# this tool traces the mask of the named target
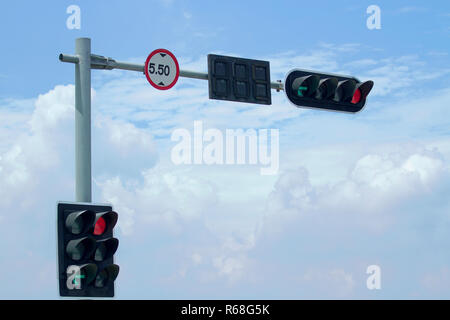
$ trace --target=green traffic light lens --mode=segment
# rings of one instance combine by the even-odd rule
[[[302,97],[304,96],[303,92],[307,92],[308,88],[309,87],[304,86],[300,86],[297,92],[298,96]]]
[[[293,93],[297,95],[299,97],[310,97],[316,92],[319,82],[319,77],[315,75],[311,75],[303,77],[295,78],[292,83],[292,87]]]
[[[83,286],[93,281],[97,274],[98,267],[94,264],[90,264],[92,263],[81,266],[81,282]]]

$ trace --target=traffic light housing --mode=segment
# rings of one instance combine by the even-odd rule
[[[208,72],[209,98],[214,99],[249,103],[271,105],[271,99],[270,63],[266,61],[210,54],[208,54]]]
[[[72,203],[58,202],[57,207],[58,258],[58,279],[60,296],[67,297],[114,297],[114,282],[119,272],[119,266],[114,263],[114,255],[118,247],[119,240],[113,237],[113,230],[119,215],[113,210],[111,206],[79,203]]]
[[[341,75],[326,73],[321,73],[307,70],[297,69],[288,73],[285,82],[285,92],[289,100],[295,105],[299,107],[315,108],[352,113],[358,112],[364,107],[367,97],[371,90],[374,84],[371,80],[363,82],[359,81],[357,78]]]

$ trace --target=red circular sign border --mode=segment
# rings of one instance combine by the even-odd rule
[[[150,53],[146,60],[144,70],[145,75],[149,83],[155,88],[161,90],[167,90],[173,87],[177,82],[179,77],[180,71],[178,62],[174,55],[169,51],[165,49],[159,48],[161,49],[157,49]],[[164,87],[159,86],[152,81],[148,73],[148,67],[150,59],[156,54],[161,52],[165,53],[171,56],[175,63],[177,71],[176,70],[176,75],[174,80],[170,86]]]

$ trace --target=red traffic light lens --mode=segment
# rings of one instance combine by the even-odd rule
[[[94,235],[99,235],[103,234],[106,228],[106,223],[103,217],[100,217],[95,224],[94,229]]]
[[[361,90],[358,88],[357,88],[354,93],[353,98],[352,97],[351,103],[356,104],[360,102],[362,94],[361,96]]]

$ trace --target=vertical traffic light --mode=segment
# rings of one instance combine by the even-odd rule
[[[366,99],[374,84],[371,80],[364,82],[360,82],[357,78],[342,75],[322,73],[306,70],[297,69],[288,73],[285,82],[285,91],[288,99],[295,105],[299,107],[305,107],[353,113],[359,112],[365,105]]]
[[[119,266],[114,263],[114,255],[118,247],[119,240],[113,237],[113,230],[118,219],[118,215],[111,206],[76,203],[66,203],[60,202],[57,206],[58,259],[58,279],[60,296],[73,297],[114,297],[114,282],[119,272]]]

